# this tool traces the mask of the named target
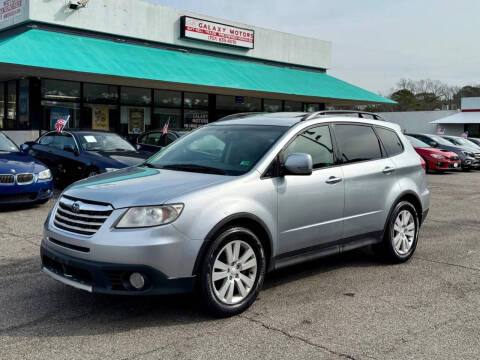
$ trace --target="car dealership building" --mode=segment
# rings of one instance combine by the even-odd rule
[[[80,1],[58,0],[0,0],[0,128],[18,143],[37,138],[40,132],[52,129],[57,119],[70,115],[69,127],[109,130],[124,135],[162,127],[168,120],[172,129],[192,129],[230,114],[239,112],[312,111],[324,109],[326,105],[347,105],[392,102],[387,99],[328,75],[327,70],[331,65],[331,42],[289,34],[165,7],[138,0],[86,0]]]

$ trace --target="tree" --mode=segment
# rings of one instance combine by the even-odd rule
[[[398,103],[395,107],[395,111],[403,111],[416,110],[418,106],[417,105],[417,100],[414,93],[408,89],[404,88],[405,89],[398,90],[391,94],[390,98]]]

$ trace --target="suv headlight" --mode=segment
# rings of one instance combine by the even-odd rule
[[[184,207],[184,204],[171,204],[169,205],[141,207],[133,207],[128,209],[117,223],[116,228],[136,228],[158,226],[168,224],[176,220],[180,215]]]
[[[462,154],[468,157],[475,157],[474,154],[466,151],[462,151]]]
[[[38,179],[41,180],[45,180],[50,179],[52,178],[51,171],[48,169],[47,169],[40,172],[39,171]]]
[[[431,154],[432,157],[438,159],[445,159],[446,157],[442,155],[436,154]]]

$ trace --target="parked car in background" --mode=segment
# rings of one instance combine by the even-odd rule
[[[59,133],[53,131],[46,133],[34,142],[28,142],[22,145],[22,150],[41,161],[52,170],[56,182],[65,185],[81,179],[139,164],[149,157],[150,153],[139,152],[130,144],[115,133],[100,131],[70,129]]]
[[[461,160],[457,154],[448,150],[433,147],[414,137],[406,135],[406,137],[410,142],[414,148],[417,153],[425,160],[426,164],[426,171],[432,170],[433,171],[443,171],[455,169],[461,169]]]
[[[31,203],[46,203],[53,195],[53,186],[52,175],[50,171],[44,164],[28,155],[21,152],[14,142],[7,137],[4,133],[0,132],[0,205],[10,204]]]
[[[406,262],[415,252],[420,227],[428,212],[430,198],[421,159],[403,135],[398,125],[376,120],[338,116],[323,116],[318,113],[274,113],[242,116],[208,124],[179,139],[141,165],[77,182],[65,190],[46,220],[41,248],[43,271],[58,281],[91,292],[130,295],[165,294],[191,291],[197,287],[205,305],[216,315],[229,316],[241,313],[253,303],[262,285],[266,272],[302,262],[370,245],[385,260],[394,263]]]
[[[147,152],[153,155],[155,153],[159,151],[164,147],[168,145],[182,136],[188,132],[184,131],[180,131],[170,130],[165,135],[161,129],[156,130],[151,130],[134,137],[130,138],[130,142],[135,146],[137,150]]]
[[[406,134],[420,140],[425,143],[435,148],[443,149],[448,150],[457,154],[461,161],[461,166],[462,170],[466,171],[480,167],[480,151],[478,151],[469,147],[454,145],[449,141],[445,139],[440,136],[431,134]]]
[[[442,135],[442,138],[446,139],[452,143],[453,144],[459,146],[467,147],[480,151],[480,146],[473,142],[468,139],[458,136]]]
[[[480,147],[480,139],[478,138],[472,138],[470,137],[467,139],[474,143]]]

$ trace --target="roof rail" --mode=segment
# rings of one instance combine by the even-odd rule
[[[338,110],[322,110],[324,111],[319,111],[307,114],[301,119],[301,121],[305,121],[309,120],[314,119],[320,116],[339,115],[344,115],[348,114],[349,115],[356,114],[358,118],[364,118],[363,114],[364,115],[368,115],[373,117],[373,119],[378,120],[384,120],[382,117],[377,114],[369,112],[360,111]]]

